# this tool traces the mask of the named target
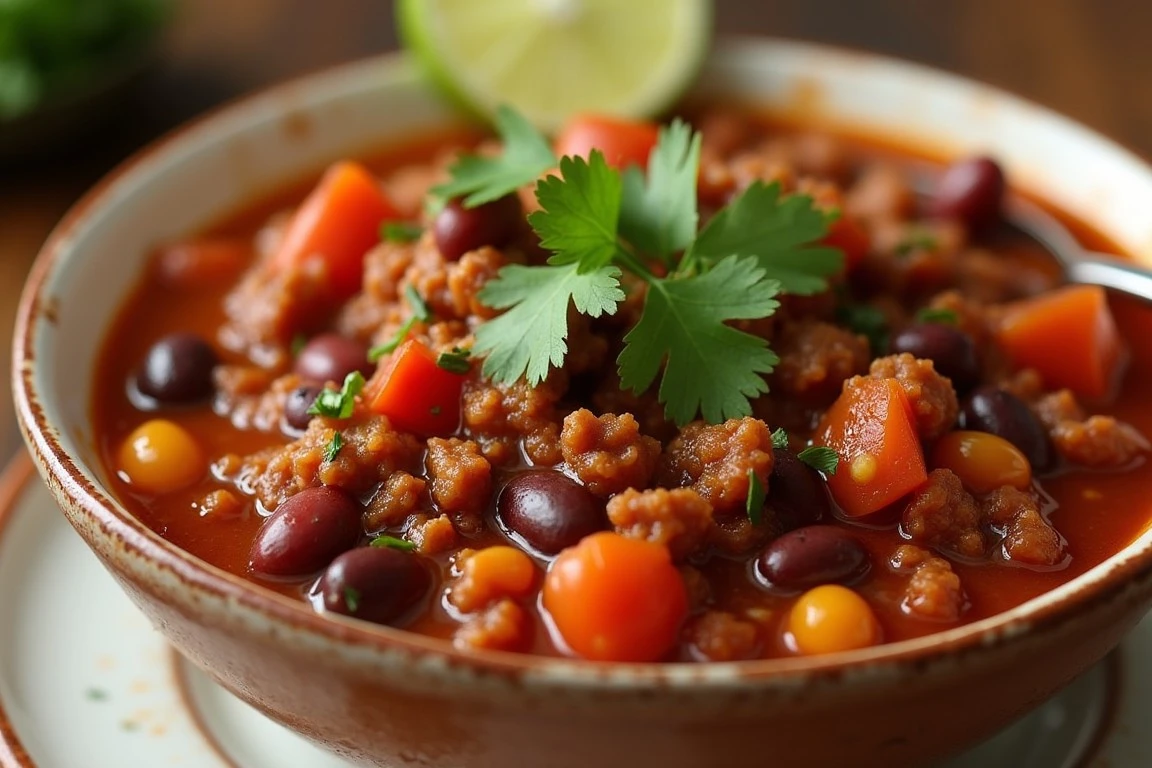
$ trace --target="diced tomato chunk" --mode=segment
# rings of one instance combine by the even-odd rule
[[[453,434],[459,426],[461,394],[466,376],[447,370],[437,365],[437,355],[418,339],[410,339],[397,348],[390,356],[382,360],[376,374],[366,387],[365,401],[373,412],[387,416],[394,426],[405,431],[424,436],[441,436]]]
[[[631,121],[595,115],[584,115],[573,118],[557,136],[555,148],[558,155],[587,157],[593,149],[599,149],[604,154],[606,162],[611,166],[622,169],[630,165],[637,165],[646,170],[649,155],[657,143],[659,128],[653,122]]]

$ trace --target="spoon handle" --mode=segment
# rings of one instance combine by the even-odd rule
[[[1108,255],[1097,253],[1085,252],[1083,257],[1067,261],[1065,265],[1068,282],[1099,285],[1145,301],[1152,302],[1152,273],[1148,270]]]

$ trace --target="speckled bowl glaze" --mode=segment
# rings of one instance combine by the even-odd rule
[[[179,650],[242,698],[325,746],[365,765],[576,768],[622,766],[892,766],[924,764],[990,734],[1041,701],[1107,653],[1152,604],[1152,531],[1073,582],[1005,614],[928,638],[826,657],[706,665],[605,665],[492,653],[460,653],[444,642],[349,620],[322,618],[300,604],[214,569],[170,545],[125,512],[108,491],[89,424],[89,394],[97,350],[114,313],[134,283],[150,244],[194,230],[277,186],[319,169],[323,163],[453,119],[401,58],[386,58],[354,64],[279,87],[225,108],[142,152],[97,187],[65,218],[44,248],[23,296],[15,342],[14,389],[22,428],[37,465],[69,520],[135,601]],[[981,85],[891,60],[790,42],[740,39],[726,42],[711,59],[699,87],[801,118],[848,125],[948,151],[989,151],[1004,160],[1013,179],[1089,222],[1134,254],[1152,262],[1152,169],[1114,144],[1052,113]]]

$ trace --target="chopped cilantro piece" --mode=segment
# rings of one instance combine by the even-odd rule
[[[370,542],[370,546],[381,548],[391,548],[406,552],[413,552],[416,548],[416,543],[407,540],[389,535],[378,535]]]
[[[341,432],[335,431],[328,445],[324,448],[323,459],[325,463],[330,463],[334,461],[344,444]]]
[[[485,157],[474,155],[462,155],[449,169],[451,180],[432,189],[432,193],[442,199],[466,196],[463,203],[469,208],[498,199],[539,178],[542,174],[556,166],[556,158],[547,139],[522,116],[508,106],[501,106],[497,111],[495,120],[497,131],[503,143],[503,153],[495,157]]]
[[[904,258],[917,251],[934,251],[939,249],[939,242],[935,235],[928,231],[915,229],[911,231],[896,245],[894,252],[896,256]]]
[[[748,469],[747,474],[749,486],[746,501],[746,513],[749,520],[755,525],[761,524],[763,516],[763,509],[765,502],[765,490],[763,484],[753,469]]]
[[[436,365],[442,369],[460,375],[465,375],[470,371],[471,367],[469,360],[470,354],[468,350],[458,348],[454,348],[450,351],[440,353],[437,358]]]
[[[404,289],[404,294],[407,301],[412,312],[412,317],[421,322],[428,323],[432,318],[432,314],[425,300],[411,283],[407,283]]]
[[[405,286],[404,294],[413,313],[400,327],[389,341],[371,348],[368,353],[368,361],[376,362],[385,355],[390,354],[406,339],[413,326],[417,321],[427,323],[432,319],[431,311],[424,300],[410,283]]]
[[[953,310],[942,308],[925,307],[916,312],[915,317],[916,321],[922,323],[941,323],[954,325],[958,323],[958,314]]]
[[[798,459],[814,469],[829,475],[835,474],[840,458],[834,449],[824,446],[809,446],[796,455]]]
[[[355,614],[358,610],[360,604],[361,596],[360,591],[350,586],[344,586],[343,591],[344,602],[350,614]]]
[[[789,438],[787,432],[782,428],[777,428],[771,435],[773,448],[782,450],[789,448]]]
[[[340,391],[325,389],[321,391],[307,413],[311,415],[318,415],[338,419],[348,419],[353,413],[355,402],[355,397],[361,392],[366,380],[358,370],[347,375]]]
[[[381,225],[380,236],[382,241],[393,243],[409,243],[418,240],[423,233],[423,227],[417,224],[401,222],[386,222]]]
[[[836,314],[839,322],[845,325],[854,332],[864,336],[868,339],[873,355],[880,355],[888,347],[889,327],[885,316],[878,308],[864,304],[843,304],[837,308]]]
[[[293,358],[298,357],[308,342],[308,337],[303,334],[297,334],[292,337],[290,348],[290,353]]]

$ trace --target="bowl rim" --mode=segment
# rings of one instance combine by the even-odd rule
[[[192,593],[322,640],[383,655],[396,652],[444,663],[449,670],[532,679],[560,687],[606,689],[634,688],[667,689],[669,685],[689,685],[694,692],[752,686],[792,688],[817,681],[840,684],[858,675],[872,677],[924,672],[926,665],[961,663],[964,658],[1075,620],[1079,611],[1123,596],[1152,577],[1152,527],[1126,547],[1067,583],[998,615],[918,638],[829,655],[702,663],[668,662],[645,664],[598,662],[495,651],[463,651],[444,640],[390,627],[315,613],[310,606],[212,566],[162,538],[119,505],[111,492],[88,480],[80,471],[81,460],[65,450],[46,414],[36,375],[35,341],[43,325],[55,322],[48,290],[75,250],[74,230],[104,207],[121,178],[148,174],[150,163],[172,147],[199,141],[218,125],[260,105],[276,105],[278,95],[306,87],[313,89],[371,69],[378,78],[416,78],[409,57],[396,51],[336,65],[231,100],[162,135],[119,164],[76,202],[58,223],[37,255],[19,302],[13,342],[12,387],[20,429],[40,474],[79,531],[74,515],[89,522],[88,533],[118,551],[114,567],[128,572],[130,563],[155,575],[165,570]],[[1044,118],[1084,126],[993,86],[895,57],[832,46],[770,37],[724,37],[710,55],[710,61],[768,47],[851,60],[867,59],[935,78],[945,86],[976,87],[992,99],[1041,110]],[[1084,127],[1095,140],[1118,147],[1111,139]],[[1152,176],[1152,169],[1132,152],[1123,151]]]

